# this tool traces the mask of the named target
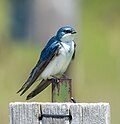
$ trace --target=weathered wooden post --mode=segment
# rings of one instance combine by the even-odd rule
[[[71,79],[59,79],[59,82],[52,83],[52,101],[56,103],[54,103],[28,102],[20,102],[10,103],[9,107],[10,109],[10,124],[110,124],[110,107],[108,103],[70,103],[71,99]],[[61,102],[63,103],[58,103]]]
[[[26,102],[18,102],[14,103],[10,103],[9,108],[10,106],[10,124],[110,124],[110,107],[108,103],[48,103]]]

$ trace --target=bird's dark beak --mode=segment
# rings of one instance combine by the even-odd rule
[[[76,31],[72,31],[72,34],[78,33]]]

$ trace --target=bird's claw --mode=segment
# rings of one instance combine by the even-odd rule
[[[54,76],[51,77],[53,77],[52,80],[53,83],[59,83],[60,82],[60,78],[58,78]]]

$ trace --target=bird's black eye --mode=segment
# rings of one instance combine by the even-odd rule
[[[70,30],[64,30],[65,33],[72,33],[72,31]]]

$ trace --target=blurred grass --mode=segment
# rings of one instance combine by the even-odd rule
[[[90,0],[83,0],[82,3],[82,17],[81,15],[82,26],[77,25],[77,39],[76,37],[77,47],[76,57],[72,64],[72,70],[70,75],[73,80],[73,97],[79,102],[110,102],[111,106],[111,115],[112,119],[111,120],[113,124],[119,124],[120,122],[119,113],[120,109],[119,105],[120,101],[120,56],[120,48],[119,50],[120,42],[120,6],[119,8],[120,2],[117,0],[112,1],[104,0],[94,0],[88,1]],[[23,44],[17,44],[13,42],[9,41],[10,40],[9,35],[9,21],[10,21],[8,17],[10,16],[8,11],[9,9],[7,0],[3,1],[1,0],[3,4],[0,4],[0,64],[0,92],[1,96],[0,105],[0,123],[4,124],[8,124],[8,106],[9,102],[20,101],[25,101],[25,97],[30,90],[23,96],[16,95],[17,90],[19,89],[28,76],[32,68],[36,63],[39,57],[40,52],[42,47],[38,43],[38,46],[34,45],[34,43],[28,44],[29,43]],[[51,100],[51,89],[47,87],[47,89],[31,101],[43,101],[43,102]]]
[[[80,102],[110,102],[111,106],[111,120],[113,124],[119,124],[120,122],[119,113],[120,109],[119,105],[120,101],[120,48],[119,50],[120,42],[120,6],[119,8],[120,2],[117,0],[113,1],[109,1],[107,0],[103,1],[97,0],[99,1],[91,0],[93,1],[84,0],[83,3],[82,24],[82,36],[83,47],[81,53],[77,52],[77,56],[75,62],[75,66],[74,71],[76,72],[74,76],[74,82],[75,84],[73,85],[74,89],[74,94],[79,101]],[[77,44],[80,45],[80,43]],[[82,46],[77,46],[80,47]]]

